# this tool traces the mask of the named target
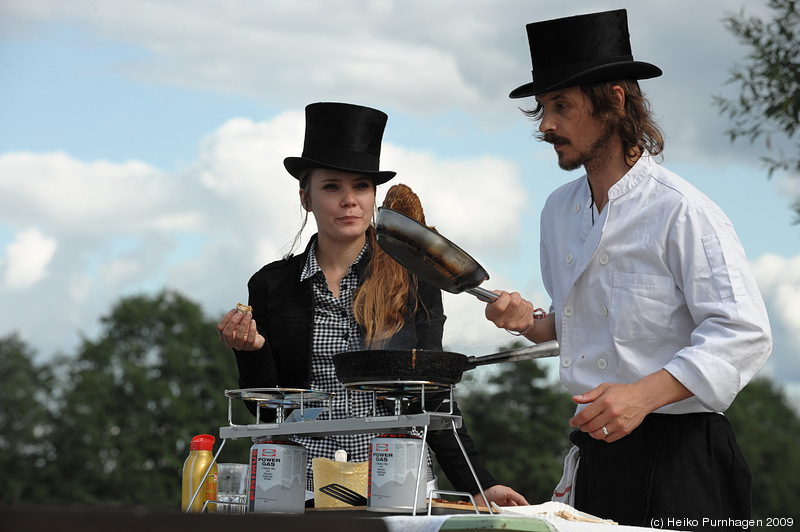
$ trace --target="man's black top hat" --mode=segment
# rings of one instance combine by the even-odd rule
[[[306,125],[303,151],[301,157],[286,157],[283,164],[291,175],[299,179],[300,172],[309,168],[327,168],[374,176],[377,185],[383,183],[395,176],[396,172],[379,170],[379,162],[383,132],[388,118],[386,114],[381,111],[367,107],[343,103],[320,102],[308,105],[305,110],[306,114]]]
[[[572,86],[624,79],[646,79],[660,76],[662,71],[654,65],[633,60],[630,44],[626,9],[569,17],[533,23],[526,25],[531,54],[533,81],[517,88],[510,93],[510,98],[519,98],[537,95]]]

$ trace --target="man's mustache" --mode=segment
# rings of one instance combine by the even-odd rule
[[[537,135],[537,138],[542,141],[552,144],[569,144],[569,140],[567,138],[557,135],[553,133],[544,133]]]

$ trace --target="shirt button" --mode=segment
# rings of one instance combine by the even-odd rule
[[[605,370],[608,366],[608,364],[606,360],[601,358],[597,360],[597,367],[601,370]]]
[[[601,306],[601,314],[605,317],[609,316],[608,315],[608,310],[606,306]]]
[[[573,316],[574,314],[574,308],[570,306],[565,306],[562,311],[564,316],[569,317]]]
[[[601,254],[599,257],[599,263],[602,265],[607,265],[609,262],[609,256],[606,254]]]
[[[574,210],[576,214],[580,212],[581,208],[581,207],[580,203],[576,203],[574,209]]]
[[[572,253],[568,253],[566,257],[566,260],[567,264],[571,264],[571,263],[573,260],[573,255]]]
[[[571,366],[572,361],[570,357],[562,357],[561,360],[561,366],[565,368],[567,368]]]

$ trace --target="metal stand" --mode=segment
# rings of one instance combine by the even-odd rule
[[[481,494],[488,503],[486,496],[457,431],[462,425],[462,417],[453,414],[453,386],[419,381],[384,381],[348,384],[346,392],[355,391],[373,394],[373,405],[377,404],[377,398],[395,400],[395,415],[363,417],[350,417],[343,419],[306,420],[304,414],[309,403],[318,402],[328,403],[329,413],[333,394],[308,390],[271,388],[231,390],[224,392],[229,399],[228,412],[228,426],[220,428],[221,446],[213,458],[214,465],[227,439],[250,438],[254,440],[265,437],[325,436],[378,432],[395,429],[423,428],[422,448],[426,449],[428,431],[451,430],[458,444]],[[243,425],[232,423],[232,399],[258,402],[256,423]],[[449,391],[450,395],[450,408],[448,413],[425,412],[425,393]],[[401,399],[420,397],[423,413],[406,415],[401,414]],[[259,413],[262,406],[276,408],[276,421],[272,423],[261,423]],[[300,421],[287,422],[285,418],[285,408],[300,408]],[[478,508],[471,494],[464,492],[446,492],[435,490],[439,493],[469,497],[478,513]],[[417,478],[421,477],[427,453],[422,452],[418,465]],[[417,516],[416,502],[419,495],[419,481],[415,488],[412,516]],[[427,498],[428,515],[432,509],[431,499]],[[208,474],[208,470],[201,483],[202,487]],[[199,487],[191,502],[200,492]]]

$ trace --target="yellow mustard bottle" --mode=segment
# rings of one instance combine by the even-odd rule
[[[194,437],[190,444],[190,452],[184,464],[182,480],[182,494],[181,511],[186,512],[192,498],[202,482],[204,485],[191,505],[190,513],[201,513],[206,501],[215,501],[217,497],[218,469],[213,456],[213,446],[215,439],[212,435],[203,434]],[[208,504],[207,511],[212,512],[216,511],[216,504]]]

